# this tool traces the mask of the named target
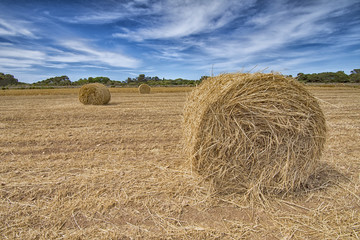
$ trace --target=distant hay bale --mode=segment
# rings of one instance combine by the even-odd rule
[[[149,85],[145,84],[141,84],[138,89],[139,89],[139,93],[144,94],[149,94],[151,90],[151,87]]]
[[[189,96],[184,109],[184,131],[185,149],[189,158],[192,170],[211,181],[216,189],[221,192],[244,192],[248,194],[281,193],[295,190],[304,185],[315,170],[322,152],[325,143],[326,127],[325,118],[317,101],[301,84],[290,78],[277,74],[271,74],[257,73],[253,74],[237,73],[235,74],[224,74],[204,80]]]
[[[91,83],[82,86],[79,91],[79,101],[84,104],[87,105],[103,105],[109,103],[111,96],[109,89],[104,85],[99,83]]]

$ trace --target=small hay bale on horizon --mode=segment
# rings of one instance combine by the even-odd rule
[[[189,96],[185,105],[183,126],[184,134],[184,147],[192,170],[211,182],[216,191],[224,193],[241,192],[255,196],[260,196],[265,193],[276,194],[297,190],[306,184],[310,176],[315,173],[324,147],[326,132],[325,118],[317,101],[301,84],[292,79],[276,74],[254,73],[238,73],[234,74],[224,74],[209,78],[201,83]]]
[[[151,87],[147,84],[141,84],[138,88],[140,94],[150,94],[151,90]]]
[[[111,95],[109,90],[105,85],[98,83],[89,83],[91,84],[86,84],[81,87],[79,91],[79,101],[84,104],[87,105],[103,105],[108,104],[111,98]]]

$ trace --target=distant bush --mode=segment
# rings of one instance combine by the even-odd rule
[[[62,76],[60,76],[49,78],[45,80],[39,81],[33,84],[34,85],[39,85],[44,86],[42,85],[49,86],[67,86],[72,84],[68,76],[64,75]]]
[[[112,79],[111,81],[110,78],[101,76],[99,77],[80,78],[78,81],[73,82],[72,85],[82,85],[92,83],[99,83],[107,85],[111,83],[112,83]]]
[[[315,83],[343,83],[356,82],[360,82],[360,69],[354,69],[349,76],[344,71],[332,72],[313,73],[311,74],[298,73],[297,77],[296,77],[298,81],[304,82]]]
[[[5,74],[0,72],[0,86],[14,85],[18,84],[18,79],[14,78],[14,76],[10,74]]]
[[[350,76],[349,75],[350,81],[350,82],[359,83],[360,83],[360,69],[354,69],[353,71],[352,69]]]
[[[67,75],[53,77],[30,84],[19,82],[12,74],[5,74],[0,72],[0,86],[17,85],[18,88],[24,86],[28,88],[43,87],[49,88],[51,87],[74,86],[80,86],[91,83],[100,83],[112,88],[128,86],[133,87],[137,87],[142,84],[147,84],[150,86],[196,86],[209,77],[210,76],[201,76],[201,78],[197,80],[191,80],[179,78],[175,79],[169,79],[147,76],[144,74],[139,74],[138,77],[132,78],[128,77],[127,79],[122,81],[112,80],[110,78],[102,76],[95,77],[81,78],[73,83]],[[353,69],[349,76],[343,71],[332,72],[312,73],[313,74],[298,73],[295,79],[305,83],[360,83],[360,69]],[[290,74],[288,77],[292,77]]]

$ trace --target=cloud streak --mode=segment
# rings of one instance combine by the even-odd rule
[[[284,71],[287,75],[306,70],[331,71],[337,64],[348,68],[335,70],[351,70],[359,67],[354,64],[360,61],[359,53],[360,45],[360,3],[356,0],[346,0],[339,2],[324,0],[315,1],[307,0],[276,0],[272,1],[252,0],[200,0],[196,1],[184,0],[146,0],[116,1],[112,0],[94,1],[77,0],[40,4],[36,2],[19,4],[14,0],[0,6],[5,14],[0,17],[0,70],[38,71],[45,75],[44,71],[76,73],[81,70],[89,74],[109,74],[119,79],[118,73],[142,73],[150,71],[157,75],[165,77],[180,74],[176,77],[197,79],[202,75],[206,75],[213,64],[215,72],[247,70],[257,66],[261,69],[268,67],[276,71]]]
[[[67,49],[69,51],[64,51],[60,53],[49,57],[49,61],[54,62],[92,63],[97,64],[123,68],[134,68],[140,66],[140,61],[136,59],[114,51],[108,51],[96,49],[87,45],[87,44],[80,40],[66,40],[58,42],[58,46],[61,46]]]
[[[352,7],[356,5],[355,1],[348,0],[341,3],[327,1],[303,2],[279,0],[270,2],[263,2],[261,7],[257,1],[221,1],[199,1],[186,4],[182,1],[175,3],[165,2],[158,8],[154,18],[144,27],[137,27],[130,29],[122,28],[122,32],[114,33],[113,36],[139,42],[144,43],[155,52],[157,58],[176,62],[185,61],[193,63],[196,68],[203,69],[216,62],[219,71],[231,71],[247,66],[269,64],[266,66],[285,65],[289,67],[303,64],[305,59],[309,62],[326,61],[326,59],[314,56],[321,48],[330,47],[337,41],[337,45],[354,45],[359,38],[359,33],[350,32],[340,36],[336,34],[342,26],[335,20],[352,12]],[[307,46],[318,46],[310,50],[302,48]],[[157,40],[150,44],[146,44],[149,40]],[[307,53],[307,57],[301,57],[303,53]],[[283,56],[292,56],[292,60],[288,57]],[[284,69],[288,67],[279,67]]]
[[[316,5],[310,7],[298,9],[287,5],[277,4],[275,9],[270,8],[253,18],[248,19],[244,26],[237,29],[231,34],[227,36],[227,40],[220,36],[209,41],[205,40],[205,43],[201,46],[206,46],[205,51],[210,55],[216,58],[232,58],[236,56],[247,56],[262,52],[285,48],[289,45],[303,43],[303,42],[310,43],[324,42],[323,36],[327,36],[332,34],[336,30],[336,26],[328,22],[320,22],[345,7],[333,4],[324,5],[320,6]]]
[[[113,34],[114,37],[126,38],[138,41],[142,41],[148,39],[163,39],[180,38],[196,34],[207,33],[212,32],[228,24],[235,19],[239,17],[239,13],[252,6],[256,2],[252,0],[236,1],[231,0],[223,1],[210,0],[206,1],[162,1],[155,9],[157,10],[144,18],[147,22],[151,22],[144,27],[141,27],[135,30],[129,30],[123,27],[123,32]]]
[[[20,36],[30,38],[37,38],[35,34],[30,30],[29,29],[31,25],[29,22],[20,20],[12,20],[0,18],[0,36],[12,36],[12,37],[16,36]]]
[[[195,47],[201,54],[197,55],[198,62],[205,58],[210,62],[216,63],[220,71],[232,71],[250,65],[250,67],[260,64],[277,65],[298,66],[305,62],[304,58],[307,62],[326,61],[326,59],[316,56],[316,52],[320,50],[321,46],[327,47],[332,46],[334,40],[337,39],[344,44],[350,41],[344,41],[345,38],[355,39],[359,40],[359,34],[352,31],[349,34],[335,35],[340,27],[337,22],[327,21],[329,16],[336,17],[347,14],[354,1],[344,1],[341,5],[330,2],[320,2],[317,4],[305,6],[295,6],[291,4],[287,4],[283,1],[279,1],[278,3],[271,6],[264,7],[255,17],[249,17],[241,24],[234,27],[232,31],[214,36],[210,34],[203,38],[188,38],[189,47]],[[304,49],[300,46],[308,46],[310,45],[319,46],[310,51],[306,51],[308,57],[290,61],[286,56],[291,56],[295,59],[299,56],[303,55]],[[282,63],[280,59],[284,59]]]
[[[69,67],[68,63],[77,63],[78,67],[82,65],[87,66],[107,67],[130,68],[139,67],[140,61],[134,58],[119,53],[102,50],[90,47],[79,40],[67,40],[58,43],[57,47],[61,47],[64,49],[54,48],[44,48],[40,46],[36,47],[41,50],[31,50],[19,47],[19,46],[0,45],[0,66],[7,67],[20,67],[24,68],[39,67],[51,67],[62,68]]]

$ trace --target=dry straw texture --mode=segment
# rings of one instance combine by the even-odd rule
[[[277,74],[270,74],[258,73],[252,74],[238,73],[236,74],[224,74],[207,79],[192,92],[188,98],[184,112],[184,128],[185,148],[188,154],[193,170],[212,182],[216,190],[226,193],[235,192],[244,192],[251,195],[260,196],[264,193],[271,193],[275,194],[295,190],[304,185],[317,168],[317,164],[322,152],[325,141],[326,126],[324,116],[316,99],[300,84],[294,80]]]
[[[151,87],[149,85],[145,84],[141,84],[138,89],[139,89],[139,93],[144,94],[149,94],[151,91]]]
[[[84,104],[87,105],[103,105],[109,103],[111,96],[109,89],[104,85],[99,83],[91,83],[82,86],[79,91],[79,101]]]
[[[1,107],[0,122],[0,239],[67,240],[81,239],[212,240],[249,239],[253,240],[274,239],[280,240],[325,239],[360,239],[360,150],[359,146],[360,132],[360,88],[305,87],[319,99],[329,127],[327,141],[321,161],[322,168],[310,182],[308,189],[279,197],[267,196],[266,208],[245,200],[243,194],[211,195],[210,182],[202,182],[203,178],[197,174],[191,174],[188,164],[184,161],[183,148],[180,141],[182,133],[181,120],[187,93],[180,92],[140,95],[136,88],[109,88],[115,103],[105,107],[85,107],[74,100],[79,89],[45,89],[11,90],[22,95],[10,96],[0,96]],[[151,91],[159,93],[158,88],[153,87]]]

